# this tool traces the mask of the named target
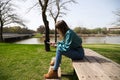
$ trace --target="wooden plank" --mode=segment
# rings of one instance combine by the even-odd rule
[[[55,62],[55,58],[56,59],[54,56],[51,60],[51,61]]]
[[[88,54],[90,56],[92,55],[92,56],[97,56],[97,57],[103,58],[101,60],[98,61],[101,63],[108,61],[108,62],[112,62],[112,64],[115,64],[116,66],[120,68],[120,65],[115,62],[97,53],[98,53],[90,49],[84,49],[85,52],[85,54]],[[102,60],[103,59],[103,60]]]
[[[73,61],[73,66],[78,76],[79,80],[120,80],[120,71],[119,64],[116,63],[104,57],[93,51],[89,49],[85,49],[85,53],[86,57],[85,56],[84,60],[78,61]]]
[[[79,62],[73,62],[73,66],[76,72],[79,79],[80,80],[101,80],[96,78],[98,77],[94,77],[96,76],[92,74],[95,74],[89,70],[91,70],[89,66],[88,67],[88,62],[83,62],[85,61],[81,62],[77,61]]]
[[[103,68],[104,73],[106,74],[111,78],[113,79],[111,80],[120,80],[120,66],[119,68],[120,65],[107,58],[106,58],[103,56],[99,54],[92,50],[88,49],[85,50],[86,52],[85,51],[86,55],[90,55],[89,56],[94,58],[91,58],[97,61],[93,63],[98,65],[95,66],[99,66],[102,70]]]
[[[90,66],[90,67],[93,67],[93,70],[97,70],[98,73],[102,70],[102,73],[103,73],[109,77],[109,76],[113,76],[113,74],[110,73],[108,73],[104,70],[104,68],[101,66],[101,64],[98,63],[97,61],[94,59],[94,57],[91,57],[91,56],[86,56],[86,57],[90,62],[93,66]],[[100,68],[100,71],[99,71]],[[96,67],[98,67],[96,68]],[[115,80],[113,79],[113,80]],[[93,66],[94,66],[94,67]]]
[[[89,63],[88,61],[84,59],[85,62],[73,62],[73,66],[78,76],[79,80],[112,80],[105,74],[104,73],[99,67],[98,67],[93,64]],[[81,77],[81,75],[82,75],[82,76]]]

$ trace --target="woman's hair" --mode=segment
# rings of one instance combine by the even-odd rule
[[[68,29],[69,31],[69,28],[65,21],[63,20],[58,21],[55,25],[56,29],[58,29],[61,33],[62,36],[64,36],[67,31]]]

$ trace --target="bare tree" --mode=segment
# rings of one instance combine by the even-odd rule
[[[38,6],[41,7],[42,20],[43,20],[45,28],[45,40],[44,41],[45,45],[45,49],[46,51],[50,51],[50,46],[49,41],[50,43],[49,32],[49,21],[47,19],[47,14],[46,14],[49,2],[49,0],[38,0],[38,2],[33,5],[33,6],[28,9],[27,13],[31,11],[34,7]],[[25,1],[26,1],[27,0],[25,0]]]
[[[22,20],[14,13],[13,13],[15,9],[13,8],[13,4],[11,4],[11,1],[13,0],[4,0],[0,1],[0,42],[4,41],[3,40],[3,35],[2,37],[3,33],[3,27],[6,25],[13,23],[15,23],[25,26]]]
[[[55,25],[56,23],[58,18],[64,16],[62,15],[66,15],[66,12],[64,11],[68,10],[67,5],[67,4],[74,3],[78,3],[74,0],[49,0],[51,1],[49,5],[49,10],[48,8],[49,12],[49,15],[53,18],[54,22]],[[57,35],[56,26],[55,29],[55,42],[57,42]]]
[[[42,13],[42,17],[45,27],[45,42],[44,40],[45,44],[45,49],[46,51],[50,51],[50,45],[47,43],[50,41],[49,34],[49,23],[47,19],[47,13],[46,15],[47,9],[54,20],[55,24],[56,22],[58,17],[62,17],[62,15],[66,15],[66,13],[62,10],[68,10],[66,6],[66,4],[73,2],[75,3],[75,0],[38,0],[39,2],[40,8],[41,6]],[[28,12],[32,10],[32,9],[39,4],[35,3],[28,11]],[[56,29],[55,27],[55,42],[57,42],[57,36],[56,33],[57,35]]]
[[[50,51],[50,46],[48,42],[50,41],[49,34],[49,23],[47,19],[46,10],[47,12],[48,2],[50,0],[39,0],[39,2],[42,12],[42,17],[45,27],[45,42],[44,40],[45,45],[45,49],[46,51]]]
[[[116,26],[120,26],[120,9],[119,9],[114,13],[118,16],[116,24],[118,25]]]

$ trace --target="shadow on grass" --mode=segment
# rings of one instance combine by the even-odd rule
[[[0,80],[5,80],[9,79],[10,75],[3,74],[1,71],[0,76]]]
[[[56,51],[54,50],[52,50],[49,52],[56,53]]]
[[[79,80],[75,72],[74,72],[70,74],[62,74],[62,79],[66,78],[68,80]]]

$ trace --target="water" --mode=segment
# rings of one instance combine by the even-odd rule
[[[44,44],[44,37],[43,39],[41,38],[29,38],[31,39],[27,39],[15,42],[17,44]]]
[[[83,43],[84,44],[94,44],[97,43],[95,44],[102,43],[115,44],[120,44],[120,36],[107,36],[105,37],[82,37]],[[44,38],[31,38],[30,39],[22,40],[14,43],[19,44],[44,44]],[[52,41],[50,42],[54,42],[54,38],[49,39]]]
[[[83,37],[82,40],[83,38],[83,43],[88,44],[97,43],[101,43],[114,44],[120,44],[120,36],[107,36],[105,37]]]

